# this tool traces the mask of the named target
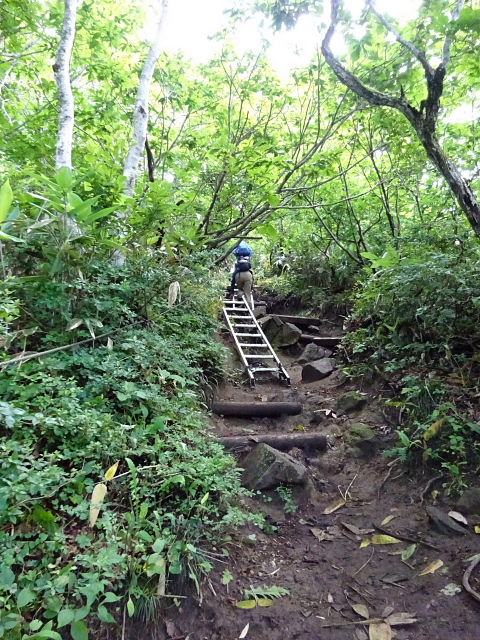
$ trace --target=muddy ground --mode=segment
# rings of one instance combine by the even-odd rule
[[[317,430],[329,436],[329,445],[326,453],[308,452],[304,460],[310,471],[311,485],[307,490],[296,490],[293,497],[298,510],[290,514],[276,491],[246,501],[248,508],[265,514],[270,527],[265,532],[253,526],[241,528],[227,547],[231,553],[225,564],[218,563],[203,586],[203,601],[194,595],[184,600],[178,610],[174,605],[166,612],[165,621],[144,637],[195,640],[232,640],[242,637],[255,640],[367,640],[369,626],[356,624],[363,619],[352,606],[365,605],[371,618],[406,611],[418,620],[412,624],[392,626],[392,635],[381,635],[378,639],[415,640],[478,640],[480,636],[480,605],[461,588],[463,574],[469,563],[465,561],[479,551],[480,537],[473,534],[461,537],[441,534],[429,521],[423,505],[433,503],[446,512],[455,506],[455,496],[447,497],[440,482],[436,483],[421,502],[421,495],[431,477],[421,471],[405,473],[400,465],[389,466],[391,459],[381,455],[395,440],[396,417],[386,414],[380,391],[347,381],[339,371],[321,381],[307,384],[301,383],[301,367],[296,362],[296,354],[280,354],[292,380],[290,389],[271,377],[251,389],[235,376],[217,392],[217,400],[300,401],[304,408],[302,415],[277,419],[243,419],[212,416],[213,431],[218,435]],[[343,436],[356,421],[370,425],[378,438],[378,453],[368,458],[358,457],[346,446]],[[288,594],[276,599],[273,605],[245,610],[237,607],[235,602],[244,600],[244,590],[265,585],[288,589]],[[366,394],[367,402],[362,410],[339,416],[335,404],[338,396],[352,389]],[[394,516],[382,529],[405,540],[396,543],[361,547],[362,542],[381,532],[376,528],[389,516]],[[327,516],[322,512],[343,495],[347,504]],[[400,553],[412,545],[412,541],[419,541],[413,555],[403,562]],[[440,559],[444,564],[432,573],[419,575],[429,564]],[[234,577],[226,587],[221,581],[226,568]],[[240,467],[246,452],[236,454]],[[479,590],[480,582],[473,577],[471,584]],[[239,364],[232,354],[232,372]],[[323,416],[319,425],[311,420],[318,415]]]

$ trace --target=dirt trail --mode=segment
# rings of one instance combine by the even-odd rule
[[[254,640],[367,640],[369,628],[362,625],[344,625],[362,619],[351,605],[366,605],[371,618],[404,611],[413,614],[419,621],[410,625],[392,627],[395,640],[478,640],[480,636],[480,606],[460,588],[466,560],[480,550],[476,536],[453,537],[437,532],[429,522],[419,497],[428,480],[428,476],[401,474],[401,466],[394,466],[387,481],[389,459],[381,456],[381,451],[392,444],[395,425],[387,422],[376,391],[344,380],[339,372],[321,381],[307,384],[301,383],[301,368],[292,356],[280,355],[292,379],[292,388],[286,388],[271,378],[252,389],[237,383],[228,383],[218,393],[218,400],[299,401],[304,405],[303,415],[279,419],[249,419],[212,417],[213,427],[218,435],[289,431],[300,428],[320,431],[329,436],[329,449],[323,454],[305,459],[312,481],[309,491],[294,491],[294,498],[301,503],[295,513],[285,513],[284,505],[276,491],[246,501],[249,508],[264,513],[271,526],[271,534],[254,527],[240,531],[229,547],[231,555],[227,564],[219,564],[210,575],[210,584],[205,584],[202,604],[194,597],[185,600],[179,611],[170,610],[177,637],[192,640],[235,640],[249,623],[246,638]],[[344,435],[351,425],[360,422],[370,425],[377,437],[380,452],[367,458],[353,456],[344,443]],[[370,539],[378,530],[359,534],[357,530],[373,530],[373,524],[379,525],[389,516],[393,516],[384,529],[403,538],[426,541],[432,548],[418,544],[412,556],[402,563],[400,552],[411,546],[411,542],[360,547],[362,541]],[[235,606],[235,601],[244,600],[244,590],[262,585],[281,587],[290,591],[271,606],[244,610]],[[363,409],[339,416],[335,405],[339,396],[352,389],[366,393],[367,403]],[[349,486],[346,505],[329,515],[323,515],[324,509],[344,494]],[[454,501],[439,492],[436,505],[447,511],[453,507]],[[417,575],[434,560],[442,560],[444,564],[432,574]],[[228,587],[222,584],[222,574],[227,567],[234,576]],[[318,426],[311,418],[319,415],[324,417]],[[240,466],[245,455],[243,451],[237,458]]]

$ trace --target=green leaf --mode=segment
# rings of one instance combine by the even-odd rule
[[[74,619],[76,621],[83,620],[90,612],[90,606],[86,605],[74,611],[75,614]]]
[[[10,568],[4,568],[0,573],[0,590],[7,591],[12,586],[15,581],[15,575]]]
[[[246,601],[241,601],[236,603],[236,607],[243,609],[252,609],[256,607],[256,601],[254,600],[244,600]]]
[[[263,225],[260,225],[257,229],[261,234],[266,236],[270,239],[274,241],[278,240],[279,236],[279,234],[276,228],[271,224],[267,224]]]
[[[35,600],[35,593],[31,590],[27,588],[23,588],[18,594],[17,599],[17,607],[22,608],[29,604]]]
[[[412,556],[415,551],[417,546],[416,544],[412,544],[404,550],[402,551],[401,556],[402,561],[406,561],[407,560]]]
[[[0,232],[0,238],[7,240],[9,240],[15,242],[23,242],[25,241],[21,239],[14,236],[12,236],[1,231]]]
[[[88,224],[95,222],[95,221],[104,217],[115,211],[118,207],[108,207],[92,214],[87,217],[84,218],[84,221]]]
[[[103,602],[104,603],[110,603],[115,602],[121,599],[121,596],[117,595],[112,592],[106,592],[105,595]]]
[[[59,612],[57,622],[57,629],[67,625],[74,621],[75,617],[75,610],[66,608],[68,609],[63,609]]]
[[[81,222],[83,221],[91,215],[91,208],[93,204],[95,204],[98,199],[98,195],[85,201],[80,204],[73,209],[68,212],[68,215],[75,218]]]
[[[29,624],[29,629],[33,631],[38,631],[42,625],[43,623],[42,621],[38,619],[33,619]]]
[[[135,609],[135,606],[131,598],[131,596],[127,602],[127,609],[129,617],[132,617],[134,613]]]
[[[62,167],[59,173],[55,175],[55,179],[58,185],[62,190],[67,191],[71,187],[72,183],[72,173],[70,168],[66,167]]]
[[[13,193],[8,180],[6,180],[0,189],[0,224],[4,222],[7,217],[13,198]]]
[[[115,618],[112,616],[104,605],[100,605],[98,608],[98,615],[99,619],[103,622],[108,623],[116,622]]]
[[[229,569],[225,569],[222,575],[222,579],[221,580],[222,584],[227,585],[234,579],[233,575],[230,571]]]
[[[83,621],[76,621],[71,625],[70,632],[74,640],[88,640],[89,634],[87,627]]]

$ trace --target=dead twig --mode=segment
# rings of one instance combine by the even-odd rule
[[[480,554],[476,554],[465,572],[463,576],[462,582],[463,586],[468,593],[475,599],[480,602],[480,594],[471,587],[469,583],[469,579],[472,572],[475,568],[480,562]]]
[[[375,606],[374,602],[365,596],[358,588],[351,584],[347,584],[347,588],[351,589],[356,592],[359,596],[367,602],[370,606],[375,607]]]
[[[412,543],[417,544],[421,544],[426,547],[435,551],[440,552],[442,550],[435,546],[420,539],[416,539],[406,536],[391,532],[372,522],[372,526],[381,533],[386,535],[391,536],[403,541]]]
[[[382,618],[373,618],[371,619],[367,619],[356,621],[329,623],[321,625],[322,628],[333,627],[348,626],[359,625],[367,625],[380,623],[384,621]]]
[[[352,486],[357,478],[358,474],[356,474],[348,486],[344,493],[343,494],[339,486],[338,490],[341,496],[346,503],[348,499],[351,499],[351,496],[349,496],[349,491]]]
[[[393,469],[395,465],[399,462],[399,458],[398,458],[389,464],[389,469],[386,475],[380,484],[380,485],[377,492],[377,497],[379,500],[381,492],[381,491],[383,487],[389,479]]]
[[[423,504],[424,502],[425,497],[430,489],[434,483],[435,482],[443,477],[442,475],[438,475],[429,480],[427,484],[423,490],[420,495],[420,503]]]
[[[372,559],[374,554],[374,549],[372,549],[372,552],[368,560],[351,576],[354,577],[364,569]]]

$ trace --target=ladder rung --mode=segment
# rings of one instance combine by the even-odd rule
[[[261,334],[247,333],[236,333],[235,331],[235,336],[240,337],[238,336],[247,337],[262,337]]]
[[[255,359],[273,359],[274,357],[275,356],[269,355],[258,355],[248,354],[244,354],[245,359],[246,358]]]
[[[278,368],[266,368],[260,367],[262,368],[252,368],[249,370],[253,373],[258,372],[266,372],[273,371],[277,372],[279,371]]]
[[[229,315],[229,318],[232,319],[243,319],[241,320],[251,319],[247,316],[237,316]]]
[[[256,326],[253,324],[236,324],[235,323],[234,328],[246,327],[247,328],[252,328],[256,329]]]
[[[238,344],[242,347],[257,348],[268,348],[268,345],[263,344],[245,343],[240,343]]]

